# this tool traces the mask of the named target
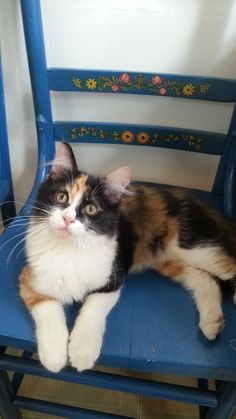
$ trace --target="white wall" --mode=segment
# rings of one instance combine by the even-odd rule
[[[142,71],[206,75],[236,78],[236,0],[60,0],[41,0],[42,7],[48,65],[53,66]],[[225,133],[232,111],[232,106],[178,99],[103,94],[61,94],[57,93],[52,95],[54,119],[87,120],[156,124],[190,128],[198,128]],[[16,197],[20,201],[27,195],[33,182],[36,157],[36,141],[30,87],[19,4],[19,0],[0,0],[0,25],[8,124],[12,164]],[[131,166],[135,178],[209,189],[217,163],[216,157],[170,150],[122,146],[82,145],[75,147],[80,167],[94,174],[104,173],[117,166],[127,164]]]

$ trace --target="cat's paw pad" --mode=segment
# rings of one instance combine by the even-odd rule
[[[38,340],[38,353],[40,361],[45,368],[52,372],[56,373],[60,371],[67,363],[68,355],[67,351],[68,349],[68,334],[67,330],[63,330],[59,331],[56,331],[47,336],[43,340],[42,338]]]
[[[208,320],[210,319],[202,320],[199,325],[201,327],[200,328],[205,336],[210,340],[214,340],[223,328],[224,326],[224,318],[222,314],[214,319]]]
[[[94,365],[100,354],[101,342],[90,336],[85,337],[80,336],[80,333],[72,333],[70,339],[69,346],[68,350],[70,363],[72,367],[76,368],[80,372],[93,368]]]
[[[100,354],[95,352],[91,351],[91,349],[87,347],[79,350],[79,348],[77,348],[77,350],[72,349],[69,345],[69,356],[70,362],[72,367],[76,368],[79,372],[93,368],[94,365],[99,355]]]

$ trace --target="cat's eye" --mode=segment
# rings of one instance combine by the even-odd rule
[[[87,215],[93,216],[97,214],[98,210],[96,206],[93,204],[87,204],[85,207],[85,211]]]
[[[68,196],[66,192],[59,192],[56,194],[56,198],[57,202],[62,203],[60,204],[64,204],[68,202]]]

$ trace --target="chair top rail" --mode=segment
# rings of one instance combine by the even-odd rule
[[[48,77],[49,89],[55,91],[84,92],[115,93],[137,94],[159,96],[193,99],[224,102],[236,102],[236,80],[224,78],[180,75],[174,74],[148,73],[141,72],[119,71],[95,70],[60,68],[49,68],[47,71]]]
[[[145,125],[111,123],[91,122],[79,121],[81,122],[67,121],[56,121],[53,125],[54,141],[68,141],[74,143],[89,143],[112,144],[123,144],[141,146],[141,145],[168,148],[191,151],[215,155],[222,155],[227,137],[226,135],[212,132],[170,127]]]

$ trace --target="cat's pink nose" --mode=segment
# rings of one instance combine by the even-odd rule
[[[75,221],[75,219],[71,216],[67,215],[64,215],[63,217],[65,224],[65,226],[67,226]]]

